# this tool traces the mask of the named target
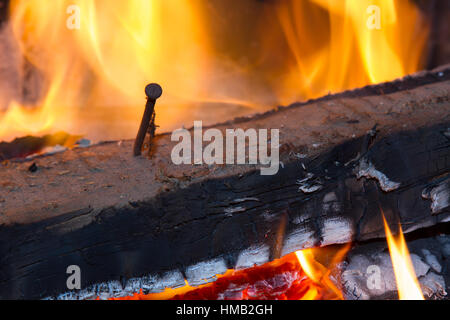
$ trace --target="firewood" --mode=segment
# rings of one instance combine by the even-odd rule
[[[262,176],[257,165],[173,165],[170,152],[177,142],[172,142],[170,134],[156,135],[150,157],[133,157],[133,141],[109,142],[87,148],[79,148],[33,160],[37,168],[30,173],[30,162],[10,161],[0,166],[0,298],[41,298],[67,291],[67,266],[78,265],[81,270],[83,288],[98,282],[177,272],[194,284],[230,268],[244,268],[304,248],[384,237],[380,209],[394,226],[399,219],[405,232],[449,221],[450,115],[450,67],[435,71],[421,73],[397,81],[330,96],[247,118],[239,119],[212,126],[220,130],[257,128],[280,129],[280,159],[283,165],[275,176]]]

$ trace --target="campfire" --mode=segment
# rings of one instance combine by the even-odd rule
[[[448,16],[450,8],[446,1],[396,0],[244,0],[232,4],[226,0],[197,1],[179,0],[70,0],[0,0],[0,261],[0,299],[219,300],[447,299],[450,287],[449,250],[450,185],[450,61]]]

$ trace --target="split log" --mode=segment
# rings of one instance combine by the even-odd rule
[[[303,248],[370,239],[384,236],[380,207],[394,226],[397,218],[402,224],[405,232],[449,221],[450,115],[450,67],[435,71],[421,73],[401,80],[369,87],[279,109],[275,111],[213,126],[223,131],[229,128],[280,128],[280,158],[284,166],[275,176],[261,176],[258,166],[188,165],[174,166],[169,155],[176,142],[171,142],[169,133],[155,137],[151,159],[132,156],[133,141],[111,142],[87,148],[80,148],[34,160],[38,171],[30,173],[30,162],[5,162],[0,169],[0,298],[41,298],[67,291],[67,266],[78,265],[81,269],[82,288],[101,282],[117,280],[126,285],[126,279],[148,275],[162,276],[161,284],[169,286],[179,274],[193,285],[231,268],[248,267]]]

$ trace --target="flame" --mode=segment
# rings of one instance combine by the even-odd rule
[[[400,77],[420,69],[429,26],[421,16],[418,8],[410,0],[301,0],[271,1],[261,2],[239,1],[230,6],[228,1],[218,0],[205,6],[204,2],[184,0],[56,0],[43,2],[39,0],[12,0],[10,14],[11,29],[23,57],[40,75],[39,86],[31,88],[39,93],[29,101],[19,97],[0,107],[0,140],[27,134],[43,134],[62,130],[75,134],[86,134],[93,139],[111,139],[134,138],[139,123],[144,103],[143,89],[148,82],[158,82],[164,87],[164,94],[157,106],[157,120],[162,130],[170,130],[200,118],[209,123],[228,117],[237,116],[327,94]],[[79,28],[72,26],[79,16]]]
[[[428,33],[426,25],[421,31],[417,29],[421,24],[420,13],[411,1],[405,0],[345,0],[341,1],[329,0],[313,0],[309,1],[280,1],[277,10],[277,15],[284,32],[287,42],[296,62],[292,67],[284,87],[305,97],[315,97],[334,92],[392,80],[420,69],[422,64],[422,56]],[[289,97],[290,93],[283,93]]]
[[[302,269],[307,275],[312,280],[317,284],[327,288],[332,292],[333,292],[338,299],[343,300],[343,295],[332,280],[331,275],[336,265],[342,261],[352,245],[349,243],[338,248],[337,252],[331,253],[332,258],[331,262],[324,264],[320,263],[318,257],[316,256],[325,255],[326,248],[315,248],[302,250],[295,253]]]
[[[207,70],[202,57],[207,53],[192,43],[206,43],[199,24],[198,13],[193,12],[194,6],[187,1],[169,0],[163,1],[155,0],[147,1],[133,0],[121,1],[95,0],[58,0],[46,3],[38,0],[23,1],[16,0],[11,2],[11,22],[14,35],[18,41],[23,55],[36,69],[42,72],[45,80],[44,96],[38,101],[37,109],[14,102],[0,118],[0,137],[31,133],[40,134],[56,129],[74,132],[89,130],[88,126],[95,125],[98,131],[104,129],[112,131],[108,126],[112,120],[117,128],[127,121],[139,123],[143,105],[143,88],[151,80],[164,84],[166,100],[172,103],[194,100],[201,90],[201,74]],[[66,11],[75,5],[80,14],[81,24],[79,29],[68,28],[71,16]],[[163,122],[183,116],[176,113],[172,110],[159,109],[158,118]],[[134,132],[120,132],[125,136],[132,136]],[[120,114],[116,114],[116,108],[120,108]],[[111,113],[117,118],[111,120]]]
[[[384,227],[394,271],[400,300],[425,300],[421,290],[420,285],[417,279],[407,246],[404,237],[401,226],[399,224],[399,233],[396,238],[393,236],[384,216],[383,214]]]

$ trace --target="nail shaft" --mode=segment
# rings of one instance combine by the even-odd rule
[[[150,122],[152,119],[154,112],[155,105],[156,101],[162,94],[162,88],[157,84],[150,84],[146,87],[145,92],[147,96],[147,101],[143,117],[140,126],[135,142],[134,147],[134,156],[140,156],[142,153],[142,147],[147,133],[150,126]]]

